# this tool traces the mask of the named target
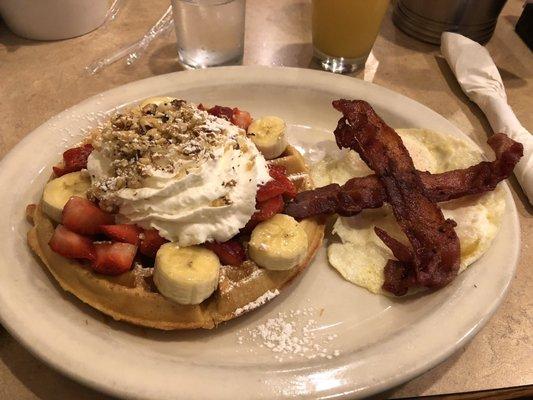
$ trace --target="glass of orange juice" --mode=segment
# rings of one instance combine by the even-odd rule
[[[314,54],[324,69],[333,72],[343,73],[352,72],[364,66],[379,31],[382,20],[389,4],[389,0],[312,0],[312,31]]]

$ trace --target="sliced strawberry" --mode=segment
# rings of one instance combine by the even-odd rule
[[[61,176],[68,173],[78,171],[87,167],[87,161],[88,157],[93,150],[93,146],[91,144],[87,144],[82,146],[69,149],[63,153],[63,165],[53,167],[53,170],[56,176]]]
[[[81,170],[81,168],[72,167],[58,166],[54,166],[52,167],[54,174],[57,176],[55,177],[59,177],[69,173],[74,172]]]
[[[245,261],[246,257],[244,249],[241,243],[235,240],[231,240],[223,243],[213,242],[208,242],[204,244],[205,247],[212,251],[218,256],[220,260],[223,265],[228,265],[239,266]]]
[[[100,209],[100,208],[90,201],[81,197],[73,196],[69,200],[65,205],[62,212],[62,223],[71,230],[78,233],[88,235],[96,234],[100,232],[100,226],[105,225],[110,225],[114,223],[114,216]]]
[[[128,243],[135,245],[139,244],[139,236],[142,231],[141,227],[131,224],[117,224],[115,225],[104,225],[100,226],[100,231],[110,238],[116,241]]]
[[[249,112],[241,110],[237,109],[239,108],[234,108],[232,111],[232,116],[231,114],[230,120],[233,124],[245,130],[247,130],[249,126],[252,122],[252,118]]]
[[[70,258],[94,260],[96,256],[94,245],[90,239],[71,231],[62,225],[58,225],[55,230],[49,242],[50,248],[55,252],[65,257]]]
[[[297,189],[293,182],[288,178],[286,169],[283,165],[269,164],[269,175],[282,185],[284,186],[285,190],[284,195],[285,195],[291,198],[295,197],[297,193]]]
[[[160,247],[168,241],[161,237],[156,229],[151,229],[149,230],[144,230],[144,231],[141,237],[140,247],[139,249],[141,253],[145,255],[153,258],[156,254]]]
[[[258,188],[256,195],[256,202],[262,202],[274,197],[284,194],[286,190],[285,186],[276,180],[272,180]]]
[[[233,115],[233,111],[231,108],[222,106],[215,105],[215,106],[206,111],[208,112],[208,113],[215,116],[220,118],[224,118],[230,121]]]
[[[285,166],[277,164],[269,164],[268,166],[269,170],[269,174],[272,178],[276,179],[287,176],[287,170]]]
[[[91,266],[95,272],[107,275],[119,275],[131,269],[133,261],[137,251],[137,246],[127,243],[96,243],[94,245],[96,253],[96,257]]]
[[[286,176],[286,168],[283,166],[272,164],[269,167],[269,174],[273,179],[259,188],[255,198],[259,202],[264,201],[281,194],[293,199],[297,193],[297,189],[293,182]]]
[[[76,166],[82,168],[86,168],[87,164],[87,160],[94,148],[91,144],[86,144],[79,147],[72,148],[67,150],[63,153],[63,158],[64,162],[67,167]]]
[[[283,196],[284,195],[290,198],[294,198],[297,194],[297,189],[294,183],[285,175],[280,175],[282,176],[278,176],[274,179],[284,188]]]
[[[282,212],[285,206],[282,195],[277,195],[279,196],[274,197],[262,202],[258,202],[256,206],[258,210],[252,215],[251,219],[255,221],[259,221],[259,222],[267,220],[276,214]]]

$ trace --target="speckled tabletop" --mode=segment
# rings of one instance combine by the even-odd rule
[[[39,42],[26,40],[13,35],[0,20],[0,113],[2,120],[0,131],[0,158],[4,155],[26,135],[50,117],[92,95],[131,81],[178,70],[173,34],[157,40],[145,55],[131,68],[120,61],[92,77],[83,70],[89,63],[139,38],[164,11],[169,1],[157,0],[148,2],[129,0],[115,21],[83,37],[58,42]],[[533,384],[533,271],[530,266],[533,255],[533,211],[513,177],[510,181],[519,213],[522,232],[521,260],[509,292],[501,307],[474,339],[446,361],[419,377],[379,397],[401,397],[459,392]],[[354,75],[358,78],[368,80],[406,95],[437,111],[483,146],[491,128],[482,113],[462,92],[437,47],[414,40],[397,30],[392,24],[389,11],[373,50],[376,61],[371,67]],[[244,65],[312,66],[309,21],[310,17],[309,0],[248,0]],[[64,377],[34,357],[0,327],[0,399],[98,399],[109,398]],[[501,72],[511,105],[524,126],[533,132],[533,54],[514,32],[514,26],[521,12],[522,0],[509,0],[500,17],[494,36],[487,46]]]

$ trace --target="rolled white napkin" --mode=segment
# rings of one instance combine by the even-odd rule
[[[514,170],[516,177],[527,196],[531,204],[533,204],[533,136],[521,124],[508,104],[505,89],[500,75],[488,51],[482,46],[476,42],[459,34],[448,32],[444,32],[441,37],[441,51],[455,75],[460,85],[469,98],[479,106],[486,116],[494,132],[503,132],[513,139],[524,144],[524,155]]]

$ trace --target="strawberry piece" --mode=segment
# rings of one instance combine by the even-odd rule
[[[135,245],[139,244],[139,236],[142,231],[141,227],[131,224],[116,224],[114,225],[104,225],[100,226],[100,231],[105,234],[109,238],[119,242],[123,242],[128,243]]]
[[[226,119],[235,125],[245,130],[246,130],[251,123],[252,122],[252,118],[249,112],[240,110],[237,108],[230,109],[232,108],[216,105],[215,106],[207,110],[208,113],[217,117]],[[199,105],[200,109],[205,109],[203,105]]]
[[[62,212],[62,224],[74,232],[86,235],[99,234],[101,225],[110,225],[114,223],[114,216],[102,210],[96,205],[90,201],[81,197],[73,196],[69,200],[65,205]]]
[[[52,167],[54,173],[56,177],[59,177],[69,173],[74,172],[81,170],[81,169],[82,168],[78,169],[75,167],[55,166]]]
[[[223,243],[215,242],[208,242],[204,244],[205,247],[212,251],[218,256],[220,260],[223,265],[228,265],[239,266],[245,261],[246,257],[244,249],[241,243],[235,240],[231,240]]]
[[[294,198],[297,193],[297,189],[293,182],[286,176],[286,167],[279,165],[271,164],[269,167],[269,174],[273,179],[259,188],[255,198],[259,202],[267,200],[278,195],[284,195],[290,198]]]
[[[66,150],[63,154],[63,165],[53,167],[53,170],[56,176],[61,176],[67,173],[78,171],[87,167],[87,161],[88,157],[93,150],[93,146],[91,144],[87,144],[82,146],[73,148]]]
[[[96,256],[94,245],[90,239],[71,231],[62,225],[58,225],[55,230],[49,242],[50,248],[55,252],[67,258],[83,259],[94,260]]]
[[[215,105],[215,106],[206,111],[208,112],[208,113],[217,117],[222,118],[229,120],[231,120],[231,119],[233,115],[233,111],[231,108],[222,106]]]
[[[297,194],[297,189],[294,183],[285,175],[280,175],[282,176],[278,176],[274,179],[284,188],[284,190],[283,194],[288,197],[290,198],[294,198]]]
[[[271,164],[269,166],[269,175],[278,182],[285,188],[285,192],[283,194],[290,198],[294,198],[297,194],[297,189],[295,185],[287,176],[287,171],[285,167],[281,165]]]
[[[272,178],[276,179],[280,178],[288,176],[287,175],[287,171],[285,166],[276,164],[269,164],[268,166],[269,170],[269,174]]]
[[[73,148],[66,150],[63,154],[63,159],[66,167],[70,167],[75,166],[80,168],[86,168],[87,164],[87,160],[94,148],[91,144],[86,144],[79,147]]]
[[[232,111],[232,116],[230,117],[230,121],[235,125],[245,130],[247,130],[249,126],[252,122],[252,118],[249,112],[240,110],[238,108],[234,108]]]
[[[256,202],[262,202],[274,197],[285,194],[286,187],[281,183],[276,180],[271,180],[266,183],[258,188],[256,195]]]
[[[252,215],[251,219],[254,221],[259,221],[259,222],[267,220],[276,214],[282,212],[285,206],[282,195],[277,195],[279,196],[274,197],[262,202],[258,202],[256,206],[258,210]]]
[[[156,229],[152,229],[148,230],[144,230],[141,240],[139,250],[144,255],[154,258],[157,252],[161,246],[167,242],[167,240],[161,237]]]
[[[127,243],[98,243],[94,244],[96,255],[95,259],[91,266],[95,272],[107,275],[119,275],[131,269],[133,261],[137,251],[137,246]]]

